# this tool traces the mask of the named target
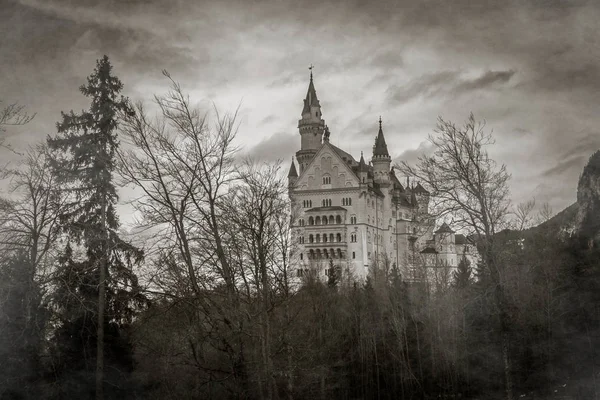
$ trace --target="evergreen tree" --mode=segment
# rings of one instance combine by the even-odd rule
[[[143,301],[137,279],[132,270],[133,265],[141,261],[142,252],[120,238],[118,232],[119,224],[115,209],[118,198],[113,180],[113,173],[118,142],[116,133],[119,113],[130,112],[127,99],[120,95],[123,85],[119,79],[111,74],[112,67],[106,55],[97,64],[94,71],[80,89],[85,96],[92,98],[89,111],[62,113],[62,121],[57,124],[58,135],[48,138],[48,144],[52,152],[51,166],[64,196],[68,197],[68,206],[60,218],[62,229],[72,243],[82,250],[82,257],[75,257],[76,252],[68,245],[62,260],[58,292],[68,296],[56,297],[57,308],[61,313],[61,326],[57,333],[57,340],[70,341],[58,345],[58,350],[68,347],[76,354],[86,354],[93,358],[92,344],[96,343],[96,382],[95,391],[97,400],[103,398],[104,376],[104,355],[114,353],[104,347],[120,342],[116,347],[131,346],[119,340],[132,317],[132,313]],[[72,308],[73,295],[77,298],[78,308]],[[66,369],[74,365],[67,363],[60,364]],[[85,370],[90,371],[92,363],[86,363]],[[116,366],[116,370],[126,372],[126,370]],[[115,362],[107,357],[107,364]],[[79,332],[79,337],[73,333],[75,329]],[[110,388],[119,387],[112,382]],[[60,393],[61,398],[69,393]]]
[[[459,262],[457,268],[453,273],[454,286],[458,289],[465,289],[471,284],[472,280],[472,269],[470,265],[470,261],[463,255],[463,256]]]
[[[337,272],[338,268],[334,266],[333,259],[331,258],[329,259],[328,278],[328,287],[333,288],[337,287],[339,281],[338,270]]]

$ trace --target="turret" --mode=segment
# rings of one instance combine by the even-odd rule
[[[301,139],[301,148],[296,154],[300,169],[301,174],[322,144],[322,139],[325,128],[325,123],[322,118],[321,107],[316,92],[313,81],[312,66],[311,67],[310,80],[308,89],[301,115],[302,117],[299,121],[298,126]]]
[[[361,184],[367,184],[368,182],[368,168],[364,160],[363,154],[361,151],[361,157],[359,162],[357,174],[359,178]]]
[[[298,176],[294,161],[292,156],[290,169],[288,175],[288,188],[291,190],[297,182]]]
[[[379,130],[375,140],[375,144],[373,147],[373,156],[371,161],[373,166],[374,181],[379,184],[385,186],[390,184],[389,176],[391,160],[387,147],[382,129],[382,121],[380,116],[379,121]]]
[[[420,212],[424,213],[428,213],[428,209],[430,198],[430,194],[420,183],[416,183],[418,184],[414,187],[413,192],[415,194],[420,210]]]

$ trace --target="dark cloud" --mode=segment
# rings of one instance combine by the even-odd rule
[[[558,164],[548,169],[543,172],[542,176],[556,178],[561,176],[566,173],[569,173],[576,169],[581,170],[585,164],[587,158],[583,156],[576,156],[566,160],[562,160],[558,162]]]
[[[469,79],[461,78],[459,71],[444,71],[423,75],[404,86],[395,85],[389,88],[387,92],[389,99],[398,104],[402,104],[411,101],[416,98],[436,98],[459,95],[473,91],[495,87],[508,82],[515,73],[514,69],[505,71],[489,71],[485,72],[480,76],[474,79]]]
[[[496,84],[500,84],[508,82],[512,78],[516,71],[512,70],[506,71],[487,71],[477,78],[472,80],[464,80],[456,85],[451,91],[454,93],[459,94],[476,90],[487,88]]]
[[[251,148],[243,155],[253,159],[267,161],[274,161],[281,160],[286,163],[287,158],[294,154],[298,147],[299,135],[291,135],[288,133],[279,132],[263,140]]]
[[[243,98],[244,110],[243,143],[252,143],[244,153],[271,159],[288,157],[298,149],[296,123],[306,89],[309,64],[315,64],[316,87],[334,143],[347,150],[370,149],[376,130],[376,118],[382,113],[390,152],[412,147],[399,156],[412,161],[439,114],[460,124],[471,110],[497,132],[500,160],[521,173],[527,171],[531,188],[542,182],[540,192],[562,199],[549,181],[554,177],[565,179],[578,176],[579,158],[600,145],[594,137],[600,118],[596,110],[600,95],[600,1],[436,0],[417,2],[407,0],[349,1],[311,0],[300,2],[224,0],[220,1],[162,0],[19,0],[0,7],[0,67],[4,79],[0,80],[0,100],[21,102],[38,114],[38,118],[10,138],[18,145],[53,132],[61,111],[86,107],[86,100],[77,90],[104,52],[109,55],[129,97],[148,100],[154,92],[165,93],[167,84],[159,72],[166,67],[196,101],[213,101],[233,110]]]
[[[423,75],[414,80],[408,85],[404,86],[394,85],[387,90],[388,99],[398,104],[402,104],[412,100],[417,97],[426,98],[441,95],[439,94],[447,93],[450,88],[456,85],[460,73],[456,71],[442,71]]]
[[[420,157],[433,155],[434,149],[429,141],[422,141],[416,149],[408,149],[401,153],[393,159],[393,164],[399,165],[401,162],[405,162],[412,166],[416,165]]]

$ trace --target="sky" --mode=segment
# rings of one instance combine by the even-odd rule
[[[427,140],[439,116],[461,125],[472,111],[497,138],[489,153],[512,174],[511,193],[515,204],[535,197],[537,204],[548,202],[556,212],[575,202],[578,177],[592,152],[600,147],[600,1],[505,0],[501,1],[443,0],[252,1],[138,0],[3,0],[0,4],[0,102],[18,102],[37,114],[32,123],[6,131],[8,142],[18,151],[55,133],[61,111],[80,110],[90,103],[78,90],[104,53],[110,57],[115,73],[125,85],[123,93],[132,99],[151,103],[153,95],[166,93],[169,83],[161,72],[165,68],[190,96],[194,104],[208,110],[215,105],[222,113],[240,108],[238,143],[243,154],[267,161],[283,159],[287,165],[301,144],[297,126],[308,84],[309,66],[314,64],[314,80],[324,119],[331,130],[331,142],[359,158],[361,150],[370,158],[380,115],[389,151],[395,161],[415,162],[420,154],[432,151]],[[17,156],[2,150],[0,160],[8,160]]]

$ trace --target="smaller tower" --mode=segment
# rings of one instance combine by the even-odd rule
[[[416,196],[419,208],[420,208],[420,212],[424,213],[428,213],[428,209],[430,198],[430,193],[418,182],[416,186],[414,187],[413,192]]]
[[[365,162],[362,151],[361,152],[361,156],[358,167],[358,175],[360,182],[360,184],[367,184],[368,182],[368,168]]]
[[[382,186],[386,186],[390,184],[390,175],[389,177],[390,170],[391,158],[389,154],[382,129],[382,121],[380,116],[379,121],[379,130],[373,148],[373,154],[372,161],[373,167],[374,181]]]
[[[288,175],[288,189],[291,191],[294,187],[296,183],[298,178],[298,174],[295,165],[293,157],[292,157],[290,169]]]

